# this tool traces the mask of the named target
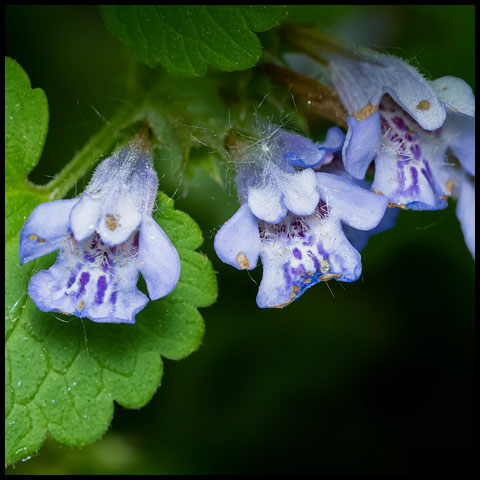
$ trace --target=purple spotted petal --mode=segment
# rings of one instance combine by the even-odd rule
[[[307,289],[319,282],[334,279],[347,282],[357,281],[361,273],[361,266],[360,255],[350,244],[343,233],[339,220],[333,217],[316,214],[305,217],[296,216],[289,214],[284,221],[276,225],[263,224],[261,228],[262,245],[261,256],[263,267],[263,275],[257,298],[257,303],[260,308],[283,308],[297,298]]]
[[[20,239],[19,253],[20,263],[22,265],[36,258],[43,256],[60,248],[65,235],[69,229],[69,218],[71,209],[78,202],[78,198],[69,200],[59,200],[41,204],[35,208],[25,223],[19,235]]]
[[[466,244],[474,259],[475,257],[475,181],[466,174],[460,186],[456,212],[457,216],[460,221]]]
[[[357,229],[364,230],[370,230],[375,227],[382,219],[388,204],[388,199],[384,196],[373,193],[361,187],[344,177],[328,173],[320,172],[316,174],[320,190],[320,197],[328,206],[330,216],[334,216],[343,222]]]
[[[451,112],[467,115],[472,117],[475,116],[475,98],[471,88],[465,81],[459,78],[451,76],[445,76],[430,82],[430,84],[440,100]]]
[[[146,306],[148,298],[136,288],[138,277],[138,270],[135,256],[138,254],[138,233],[132,235],[124,244],[113,247],[104,244],[97,233],[78,243],[72,235],[67,235],[54,265],[48,270],[42,270],[31,278],[28,289],[29,295],[41,311],[57,311],[67,314],[72,314],[80,318],[87,317],[96,322],[134,323],[136,314]]]
[[[382,193],[389,198],[392,203],[406,206],[406,208],[417,210],[421,210],[426,209],[431,210],[442,209],[446,207],[446,201],[436,189],[437,187],[435,180],[431,172],[426,165],[422,166],[413,165],[409,163],[398,162],[395,154],[388,151],[383,151],[378,156],[375,162],[375,174],[374,181],[372,185],[373,189]]]
[[[454,193],[462,174],[461,170],[456,167],[447,154],[449,149],[467,164],[471,166],[474,155],[474,118],[450,114],[441,129],[431,132],[419,128],[416,122],[408,115],[389,97],[385,97],[380,106],[382,129],[382,146],[375,160],[375,176],[372,188],[386,195],[392,203],[404,206],[409,209],[420,210],[432,210],[446,208],[446,198]]]
[[[164,296],[171,292],[175,287],[178,281],[180,274],[180,260],[177,251],[167,236],[158,224],[148,215],[144,214],[140,228],[138,259],[138,267],[146,282],[150,298],[155,300]]]
[[[261,247],[257,218],[253,215],[246,202],[237,211],[221,228],[215,236],[214,247],[217,254],[222,261],[239,269],[245,269],[250,270],[256,267]]]
[[[354,178],[363,179],[369,166],[380,147],[381,143],[381,133],[379,112],[375,113],[361,122],[352,117],[347,117],[348,129],[342,153],[345,168]]]

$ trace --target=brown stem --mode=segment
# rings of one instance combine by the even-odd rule
[[[315,60],[324,65],[328,65],[329,57],[334,54],[354,59],[361,58],[349,48],[345,43],[323,31],[303,27],[291,24],[286,24],[281,30],[280,34],[285,43],[305,53]]]
[[[346,117],[347,113],[336,92],[330,88],[313,79],[286,68],[275,65],[271,63],[267,63],[262,66],[273,80],[283,85],[291,91],[295,96],[299,106],[308,113],[312,113],[329,120],[340,126],[347,127]]]

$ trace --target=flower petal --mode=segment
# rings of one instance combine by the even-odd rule
[[[286,174],[281,177],[281,189],[283,193],[283,203],[288,210],[297,215],[309,215],[314,212],[319,202],[319,193],[318,184],[315,173],[312,169],[305,169],[293,174]]]
[[[329,215],[339,219],[345,223],[357,229],[364,230],[369,230],[375,227],[381,220],[384,214],[388,204],[388,199],[384,196],[373,193],[359,186],[345,178],[337,175],[320,172],[316,174],[319,186],[321,199],[326,202],[329,210]]]
[[[317,145],[309,139],[300,135],[285,131],[280,131],[279,140],[284,157],[288,164],[297,167],[307,167],[317,165],[321,162],[325,154],[325,152],[320,151]]]
[[[441,136],[444,143],[449,147],[460,162],[462,166],[470,175],[475,176],[475,117],[468,117],[460,115],[449,114],[445,123],[441,131]]]
[[[258,186],[248,188],[248,205],[253,214],[258,218],[270,223],[277,223],[283,219],[287,213],[287,209],[282,201],[282,191],[277,187],[276,183],[271,182]]]
[[[278,225],[264,225],[261,256],[263,267],[263,275],[257,298],[257,303],[260,308],[283,308],[301,295],[304,291],[320,281],[327,281],[331,279],[348,282],[357,280],[361,273],[361,266],[360,255],[351,245],[343,233],[339,220],[332,217],[320,218],[316,215],[304,217],[290,215]]]
[[[371,236],[382,232],[394,227],[396,223],[396,219],[400,209],[396,208],[387,208],[383,217],[379,224],[374,228],[370,230],[359,230],[352,227],[347,224],[343,226],[344,233],[351,245],[359,252],[365,247],[370,237]]]
[[[103,242],[109,245],[114,246],[125,242],[132,233],[136,230],[142,219],[142,215],[128,194],[124,196],[110,199],[107,204],[102,205],[102,215],[97,226],[97,230],[101,237]]]
[[[439,100],[434,90],[418,71],[402,60],[395,57],[382,54],[364,48],[360,50],[364,59],[353,59],[332,55],[330,66],[334,85],[349,113],[354,114],[360,111],[369,104],[377,106],[382,96],[387,93],[426,130],[436,130],[442,125],[446,117],[445,109]]]
[[[249,208],[247,203],[244,203],[237,211],[220,229],[217,233],[214,240],[214,247],[218,256],[223,262],[233,266],[238,269],[245,269],[250,270],[256,267],[261,247],[258,224],[258,220],[252,213]]]
[[[340,128],[336,127],[332,127],[327,130],[326,138],[324,142],[320,142],[317,144],[319,149],[326,152],[334,152],[339,151],[342,147],[345,140],[345,134]]]
[[[136,259],[133,255],[138,237],[134,234],[123,246],[111,247],[102,244],[98,234],[94,234],[81,243],[72,238],[64,243],[55,263],[50,269],[40,271],[30,279],[28,290],[29,295],[41,311],[58,311],[82,318],[86,317],[96,322],[127,323],[134,323],[136,314],[146,306],[148,298],[136,288],[138,272]]]
[[[70,223],[71,229],[77,241],[80,242],[92,235],[95,231],[101,215],[102,209],[102,203],[100,199],[91,197],[90,195],[84,193],[80,198],[70,213]]]
[[[165,233],[157,223],[149,215],[144,214],[141,222],[140,229],[138,267],[146,282],[150,298],[153,300],[163,297],[172,291],[178,283],[181,268],[180,261],[177,251]]]
[[[475,97],[470,86],[463,80],[459,78],[451,76],[445,76],[432,81],[430,84],[440,100],[445,104],[448,109],[455,113],[458,113],[474,117],[475,113]]]
[[[475,181],[466,174],[460,187],[456,211],[457,216],[460,221],[466,244],[474,259],[475,257]]]
[[[70,227],[70,211],[79,200],[79,199],[60,200],[44,203],[37,206],[33,211],[23,226],[19,236],[20,240],[19,252],[20,264],[22,265],[34,259],[47,254],[60,248],[64,237]]]
[[[363,179],[369,166],[380,147],[381,143],[381,130],[379,112],[375,113],[362,121],[359,121],[352,117],[347,117],[348,130],[342,152],[343,160],[345,168],[354,178]]]

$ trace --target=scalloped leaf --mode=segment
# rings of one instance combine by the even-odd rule
[[[141,61],[152,68],[162,65],[170,73],[182,76],[199,76],[207,74],[207,65],[222,71],[230,71],[243,70],[254,66],[261,55],[262,49],[260,42],[254,33],[268,30],[278,25],[286,15],[286,7],[277,5],[242,5],[238,6],[216,5],[104,5],[100,7],[104,22],[112,35],[117,38]]]
[[[16,122],[6,126],[6,178],[8,184],[5,251],[6,265],[5,313],[6,339],[5,355],[6,443],[5,463],[10,464],[35,452],[42,444],[48,432],[58,442],[72,446],[80,446],[93,442],[102,436],[109,427],[114,412],[114,401],[126,408],[140,408],[150,400],[160,384],[163,372],[162,357],[178,360],[184,358],[199,347],[204,333],[204,322],[196,307],[210,306],[217,298],[217,283],[213,269],[207,258],[194,250],[202,244],[203,238],[198,225],[185,213],[174,209],[172,200],[160,192],[154,217],[178,250],[182,265],[180,280],[175,290],[165,298],[150,303],[136,317],[136,325],[100,324],[70,316],[40,312],[27,294],[28,281],[38,270],[48,268],[55,260],[55,252],[20,267],[18,257],[18,233],[25,219],[37,204],[46,201],[46,192],[26,182],[26,175],[38,162],[47,130],[48,114],[45,94],[39,89],[32,90],[27,75],[15,61],[6,59],[6,119],[13,107],[19,116]],[[23,132],[28,132],[29,144],[22,142]]]

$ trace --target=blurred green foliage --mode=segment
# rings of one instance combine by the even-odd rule
[[[372,238],[362,254],[364,276],[354,284],[329,283],[315,286],[287,309],[267,311],[256,308],[255,298],[261,274],[260,266],[249,274],[220,263],[213,250],[213,238],[218,228],[238,208],[229,167],[225,168],[226,188],[198,169],[186,197],[177,200],[176,207],[188,212],[201,226],[206,240],[202,249],[211,258],[219,279],[219,302],[204,312],[206,335],[200,350],[181,362],[165,361],[165,382],[149,404],[138,412],[117,407],[111,429],[101,441],[79,450],[50,443],[28,461],[7,469],[8,474],[262,474],[268,473],[440,475],[472,473],[474,468],[474,369],[473,365],[474,263],[463,240],[453,204],[439,212],[400,212],[397,227]],[[45,151],[32,179],[42,184],[78,151],[116,108],[135,95],[136,64],[120,44],[108,35],[96,6],[9,6],[6,10],[6,54],[18,60],[35,86],[42,86],[49,100],[50,124]],[[474,6],[305,6],[288,8],[299,20],[317,23],[330,30],[364,37],[358,39],[409,59],[431,78],[446,75],[460,76],[474,86]],[[171,158],[157,159],[161,189],[178,199],[182,188],[181,177],[170,174]]]

